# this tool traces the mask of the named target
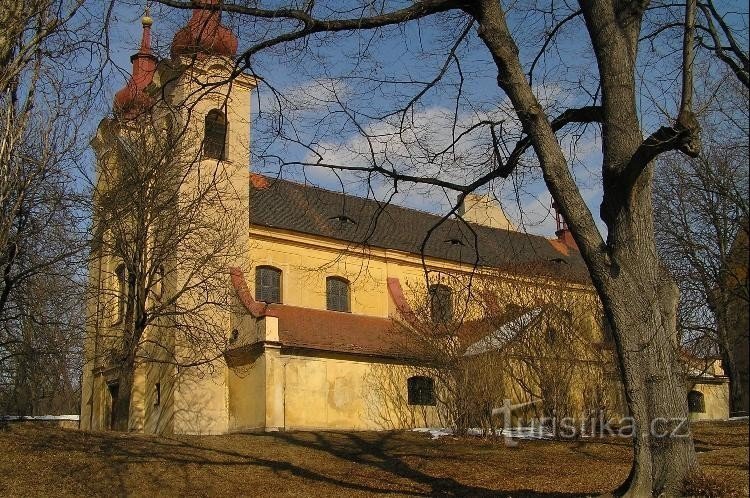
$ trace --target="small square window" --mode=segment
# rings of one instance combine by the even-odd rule
[[[423,405],[432,406],[436,405],[434,389],[434,379],[430,377],[420,376],[415,376],[407,379],[408,397],[408,405]]]

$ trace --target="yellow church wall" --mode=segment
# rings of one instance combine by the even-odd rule
[[[283,415],[278,426],[290,430],[385,430],[438,425],[437,407],[407,406],[407,379],[410,372],[415,373],[407,366],[378,359],[349,359],[331,354],[282,354],[279,358],[277,373],[280,381],[278,385],[283,386]]]
[[[212,369],[185,368],[180,370],[175,377],[173,424],[173,432],[181,434],[193,434],[202,435],[227,433],[229,429],[227,403],[227,378],[226,366],[221,362],[215,362]]]
[[[726,420],[729,416],[729,386],[728,382],[697,382],[689,384],[690,389],[701,392],[704,396],[705,412],[690,412],[690,421],[711,420]]]
[[[423,300],[426,289],[424,264],[418,255],[377,248],[366,248],[312,236],[257,226],[252,226],[250,232],[249,271],[246,277],[254,295],[254,270],[259,266],[268,265],[282,269],[281,290],[283,304],[318,309],[326,309],[326,277],[337,276],[346,278],[350,283],[351,313],[383,317],[396,315],[397,311],[387,289],[387,278],[398,278],[408,300],[415,301]],[[468,278],[493,282],[493,290],[501,294],[499,302],[511,302],[524,305],[524,298],[541,295],[543,287],[555,288],[556,295],[550,298],[571,302],[583,296],[588,300],[595,299],[593,289],[579,284],[553,283],[538,278],[511,276],[490,268],[476,268],[466,265],[427,257],[425,263],[431,274],[431,284],[443,273],[443,282],[454,285],[456,292],[468,283]],[[528,296],[518,292],[524,286],[528,287]],[[467,318],[477,318],[470,313]]]
[[[144,392],[144,417],[143,432],[154,434],[171,434],[174,430],[173,425],[175,378],[175,366],[168,364],[155,362],[151,362],[145,365]]]
[[[262,348],[252,351],[228,357],[228,392],[229,396],[228,403],[229,431],[236,432],[265,429],[266,411],[265,393],[266,371],[266,363]]]

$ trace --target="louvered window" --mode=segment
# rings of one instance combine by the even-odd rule
[[[407,379],[408,397],[408,405],[427,405],[434,406],[436,403],[434,389],[434,379],[423,376],[414,376]]]
[[[344,279],[337,277],[327,277],[326,284],[327,310],[350,312],[350,298],[349,283]]]
[[[281,303],[281,270],[272,267],[265,266],[256,268],[255,279],[255,296],[256,300],[268,303]]]
[[[209,158],[221,160],[226,159],[225,155],[227,128],[227,122],[223,113],[217,109],[213,109],[206,115],[205,122],[205,129],[203,149],[204,151],[204,158]]]
[[[452,289],[447,286],[439,284],[429,286],[430,312],[433,323],[443,323],[452,320],[453,316],[453,310]]]

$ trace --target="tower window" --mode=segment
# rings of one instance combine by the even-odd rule
[[[256,300],[268,303],[281,303],[281,270],[268,266],[256,267],[255,280],[255,296]]]
[[[208,158],[222,160],[226,159],[226,147],[227,121],[225,115],[217,109],[213,109],[206,114],[205,123],[205,128],[203,148],[204,158]]]
[[[124,321],[126,311],[128,290],[127,271],[125,264],[119,264],[115,271],[118,286],[117,291],[117,314],[115,323],[120,323]]]
[[[164,286],[165,270],[163,266],[159,266],[156,270],[154,276],[154,280],[152,284],[152,291],[156,300],[160,301],[163,297],[164,293]]]
[[[335,311],[350,312],[350,295],[349,282],[342,278],[338,277],[328,277],[326,280],[326,287],[327,309]]]
[[[443,323],[452,320],[453,316],[453,312],[452,289],[446,285],[438,284],[434,284],[429,287],[430,311],[433,323]]]
[[[414,376],[407,379],[408,397],[408,405],[427,405],[432,406],[436,405],[434,390],[434,379],[424,376]]]

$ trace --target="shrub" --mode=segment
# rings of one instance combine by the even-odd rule
[[[729,483],[718,478],[699,471],[695,471],[688,476],[685,481],[683,491],[684,495],[690,497],[713,498],[738,498],[743,495]]]

